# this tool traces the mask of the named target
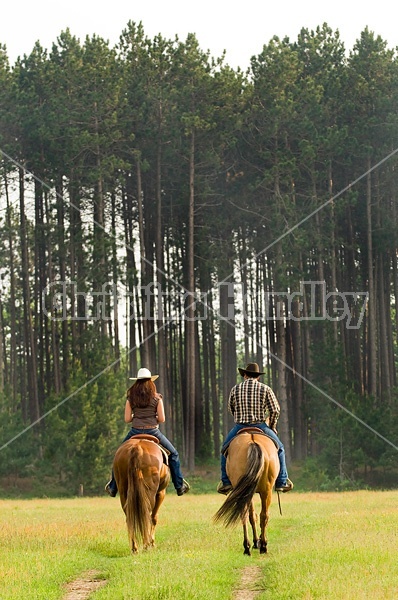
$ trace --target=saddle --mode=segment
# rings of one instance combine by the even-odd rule
[[[163,458],[163,462],[168,466],[169,465],[168,461],[168,457],[170,453],[170,451],[169,451],[161,445],[159,440],[157,437],[150,434],[146,434],[140,433],[142,434],[135,434],[128,439],[136,439],[149,441],[157,444],[162,453]]]
[[[226,457],[227,457],[229,445],[236,437],[243,433],[256,434],[265,436],[272,440],[278,451],[279,447],[275,440],[260,428],[254,426],[250,426],[241,429],[237,433],[228,443],[228,444],[223,446],[222,450],[222,454]]]

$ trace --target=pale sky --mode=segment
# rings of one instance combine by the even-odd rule
[[[195,33],[202,51],[210,50],[211,56],[218,57],[226,49],[226,62],[233,68],[241,67],[244,71],[249,65],[251,56],[259,54],[263,46],[275,35],[281,38],[287,36],[294,41],[302,27],[314,29],[325,22],[334,30],[338,30],[346,48],[350,50],[366,26],[384,39],[390,48],[398,47],[398,30],[391,0],[363,1],[337,0],[328,3],[321,0],[276,0],[266,2],[259,0],[246,0],[242,2],[221,0],[199,0],[192,2],[185,0],[112,0],[106,3],[98,0],[69,0],[63,3],[52,0],[21,0],[17,2],[3,2],[0,14],[0,44],[6,45],[10,63],[14,64],[17,57],[30,53],[35,42],[39,40],[42,46],[49,50],[61,32],[68,28],[83,43],[86,36],[98,35],[114,45],[129,20],[138,23],[142,21],[146,35],[151,38],[160,33],[166,38],[174,38],[176,34],[184,42],[188,33]]]

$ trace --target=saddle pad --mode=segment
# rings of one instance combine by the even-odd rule
[[[272,440],[277,449],[278,450],[279,450],[279,446],[278,445],[272,437],[271,437],[265,432],[261,429],[256,427],[247,427],[242,429],[229,441],[227,445],[222,448],[222,453],[225,457],[227,456],[230,443],[239,435],[243,433],[257,434],[265,436]]]
[[[142,433],[140,434],[136,434],[132,435],[129,439],[133,439],[131,438],[138,439],[143,439],[147,440],[152,441],[160,445],[159,439],[157,437],[150,434],[146,434]]]
[[[128,439],[137,439],[149,441],[157,444],[162,453],[164,462],[168,467],[168,457],[170,453],[168,450],[161,445],[159,439],[155,436],[148,434],[136,434],[132,436]]]

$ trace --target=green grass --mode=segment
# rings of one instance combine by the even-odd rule
[[[271,551],[262,586],[267,590],[259,598],[275,598],[275,590],[279,590],[278,596],[281,600],[323,598],[350,599],[398,599],[398,492],[361,492],[295,494],[283,499],[285,516],[281,519],[273,519],[274,526],[270,525]],[[279,585],[284,580],[285,586]]]
[[[231,600],[245,566],[260,566],[261,578],[252,584],[260,591],[258,599],[398,599],[398,491],[325,493],[292,493],[281,496],[283,516],[279,515],[276,497],[273,503],[268,531],[269,554],[260,556],[256,550],[250,558],[243,555],[241,526],[231,530],[212,523],[212,517],[224,499],[216,494],[190,494],[179,498],[170,489],[160,510],[156,549],[132,556],[129,551],[124,516],[118,499],[105,498],[9,500],[0,500],[0,600],[62,600],[65,584],[91,569],[96,569],[108,584],[91,595],[92,600]]]

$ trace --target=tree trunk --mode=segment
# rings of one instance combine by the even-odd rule
[[[66,285],[66,259],[65,236],[65,223],[63,189],[62,180],[60,180],[56,187],[57,224],[57,228],[59,253],[59,272],[61,285]],[[62,384],[63,389],[66,389],[69,377],[70,363],[69,353],[70,351],[70,343],[68,327],[68,319],[64,318],[61,323],[61,337],[62,359],[62,368],[61,372]]]
[[[114,352],[116,361],[115,370],[119,370],[120,366],[120,351],[119,328],[118,290],[118,283],[119,275],[118,268],[117,245],[116,216],[116,197],[115,192],[112,192],[111,197],[112,215],[111,219],[112,247],[112,262],[113,284],[113,316],[114,338]]]
[[[127,320],[126,327],[126,333],[128,353],[127,376],[135,376],[137,372],[137,347],[136,330],[137,320],[140,324],[140,306],[137,273],[134,250],[133,223],[133,214],[132,203],[133,191],[131,183],[131,177],[127,176],[127,188],[122,190],[123,221],[124,223],[124,237],[126,249],[126,281],[128,301],[126,308],[126,316]],[[138,335],[141,335],[142,328],[138,327]]]
[[[209,429],[205,429],[205,410],[201,368],[200,342],[199,331],[199,320],[194,321],[195,327],[195,359],[196,357],[195,374],[196,378],[195,383],[195,456],[198,456],[202,452],[209,441],[207,437]]]
[[[149,268],[150,264],[146,256],[145,236],[144,227],[144,218],[143,195],[140,157],[137,156],[136,161],[137,189],[138,219],[140,247],[141,294],[142,309],[141,313],[142,317],[142,343],[140,347],[140,352],[141,364],[153,369],[151,358],[150,346],[150,342],[153,331],[151,318],[153,318],[153,298],[149,289],[149,284],[151,283],[150,270]]]
[[[376,312],[376,299],[374,279],[374,259],[373,255],[372,226],[372,199],[371,176],[370,170],[371,166],[370,158],[368,158],[367,168],[368,170],[367,180],[366,201],[367,231],[367,251],[369,300],[368,307],[368,382],[367,391],[375,399],[377,395],[377,341],[376,337],[377,333]]]
[[[15,292],[16,290],[15,275],[14,252],[13,227],[11,219],[11,208],[10,203],[7,177],[5,175],[4,180],[5,184],[6,202],[7,203],[6,214],[7,233],[9,249],[10,288],[10,373],[9,378],[13,403],[13,410],[16,411],[17,387],[17,346],[16,337],[17,333],[16,320],[16,297]]]
[[[45,361],[50,362],[49,351],[48,332],[44,318],[44,313],[40,308],[40,304],[42,293],[46,286],[46,259],[45,254],[46,250],[45,246],[43,186],[36,178],[34,184],[35,212],[34,241],[34,290],[33,299],[34,305],[33,312],[35,316],[34,325],[34,342],[36,347],[37,375],[37,381],[39,408],[39,412],[44,412],[45,380]]]
[[[248,364],[250,356],[249,344],[250,338],[250,334],[248,314],[249,309],[248,302],[248,283],[247,272],[248,268],[247,263],[247,253],[244,233],[241,229],[241,242],[239,256],[242,289],[241,289],[243,300],[242,311],[243,309],[243,328],[244,340],[243,338],[244,346],[244,362]]]
[[[96,145],[96,168],[97,174],[94,197],[93,224],[94,237],[93,248],[93,263],[94,267],[93,272],[94,277],[93,282],[93,291],[101,293],[99,300],[94,302],[94,313],[96,317],[94,327],[97,327],[102,337],[107,335],[106,319],[109,318],[110,309],[108,295],[105,291],[108,283],[107,279],[106,264],[105,235],[105,202],[101,158],[101,152],[99,144],[99,134],[98,111],[97,102],[94,102],[94,122]]]
[[[379,340],[381,341],[379,349],[380,358],[379,362],[380,372],[379,376],[380,384],[380,397],[388,401],[388,403],[391,399],[391,389],[390,385],[391,379],[390,375],[389,342],[390,333],[387,329],[387,323],[386,310],[389,312],[388,304],[385,299],[387,295],[388,301],[390,295],[389,290],[385,287],[384,272],[383,257],[379,254],[377,258],[378,268],[377,270],[378,276],[377,286],[378,290],[378,307],[379,317],[378,319],[380,330]],[[389,265],[389,260],[387,264]]]
[[[56,394],[60,393],[62,388],[60,358],[59,339],[58,324],[55,318],[52,318],[56,315],[50,315],[51,322],[50,323],[51,336],[52,362],[48,356],[47,370],[48,374],[48,380],[47,389],[50,390],[52,385]],[[56,279],[55,277],[52,253],[52,245],[50,236],[48,236],[46,245],[47,247],[48,263],[47,267],[48,271],[48,281],[50,285],[54,284]],[[50,231],[50,225],[51,221],[47,195],[46,194],[45,201],[46,219],[48,226],[48,231]]]
[[[21,255],[21,270],[23,294],[24,322],[24,340],[27,363],[28,391],[28,412],[30,420],[33,423],[39,419],[40,415],[37,373],[37,360],[36,347],[34,335],[34,329],[31,308],[31,299],[29,281],[29,259],[25,207],[24,169],[20,168],[19,173],[20,223]]]
[[[4,335],[3,330],[4,332],[3,321],[3,306],[1,296],[0,297],[0,394],[2,394],[4,390],[5,376],[5,359],[6,353],[5,355]]]
[[[275,302],[276,314],[276,358],[277,386],[276,393],[281,409],[278,425],[280,435],[285,447],[286,457],[288,463],[291,459],[291,453],[290,432],[288,406],[286,376],[287,355],[286,344],[286,336],[284,320],[285,308],[283,298],[277,298]],[[276,254],[275,283],[277,290],[281,289],[278,282],[282,267],[282,248],[279,241],[276,246]]]
[[[234,284],[223,280],[222,275],[219,280],[222,282],[219,286],[220,304],[220,316],[221,320],[220,325],[221,363],[222,377],[223,417],[223,436],[225,437],[234,422],[232,417],[228,411],[227,404],[231,388],[236,384],[237,376],[236,339],[235,315],[234,292]],[[232,271],[232,262],[229,255],[227,257],[226,268],[228,277]]]
[[[158,371],[162,387],[164,398],[166,415],[170,413],[170,408],[167,406],[170,401],[170,391],[168,383],[167,352],[167,341],[165,329],[164,314],[166,310],[166,302],[164,272],[164,243],[162,219],[162,180],[161,176],[162,158],[162,134],[161,127],[162,119],[161,102],[159,108],[158,132],[157,147],[156,170],[156,232],[155,237],[156,245],[155,249],[156,263],[156,277],[158,289],[157,306],[157,320],[156,318],[157,330],[158,360]],[[169,424],[167,418],[163,428],[167,436],[168,434]]]
[[[189,170],[189,205],[188,228],[188,287],[186,317],[186,342],[187,346],[186,359],[186,366],[187,380],[186,393],[188,414],[187,425],[187,444],[188,466],[189,470],[193,472],[195,465],[195,404],[196,400],[195,393],[196,374],[195,331],[195,313],[194,309],[195,295],[194,256],[194,211],[195,189],[194,185],[195,181],[195,137],[194,132],[191,132],[191,140]]]
[[[331,276],[331,284],[332,292],[337,291],[337,280],[336,267],[337,261],[336,252],[336,248],[335,231],[336,227],[335,222],[335,217],[334,202],[332,199],[330,203],[331,219],[331,242],[330,246],[331,250],[331,258],[330,262]],[[331,161],[329,164],[328,191],[329,198],[333,199],[333,185],[332,170]],[[333,321],[332,328],[333,326],[333,338],[335,349],[337,349],[338,339],[338,325],[337,321]]]
[[[209,312],[209,316],[203,324],[207,334],[205,342],[208,348],[210,381],[210,389],[212,416],[214,443],[214,457],[219,459],[220,451],[220,436],[221,432],[220,423],[220,404],[218,392],[216,366],[217,359],[216,355],[215,342],[214,320],[212,312],[213,302],[212,295],[208,294]]]
[[[292,307],[292,312],[296,319],[291,320],[290,326],[292,355],[293,381],[293,393],[294,433],[294,458],[300,460],[305,459],[307,454],[307,433],[306,420],[304,414],[304,397],[303,374],[303,355],[302,330],[300,316],[301,311],[299,306],[300,302],[296,297]]]

